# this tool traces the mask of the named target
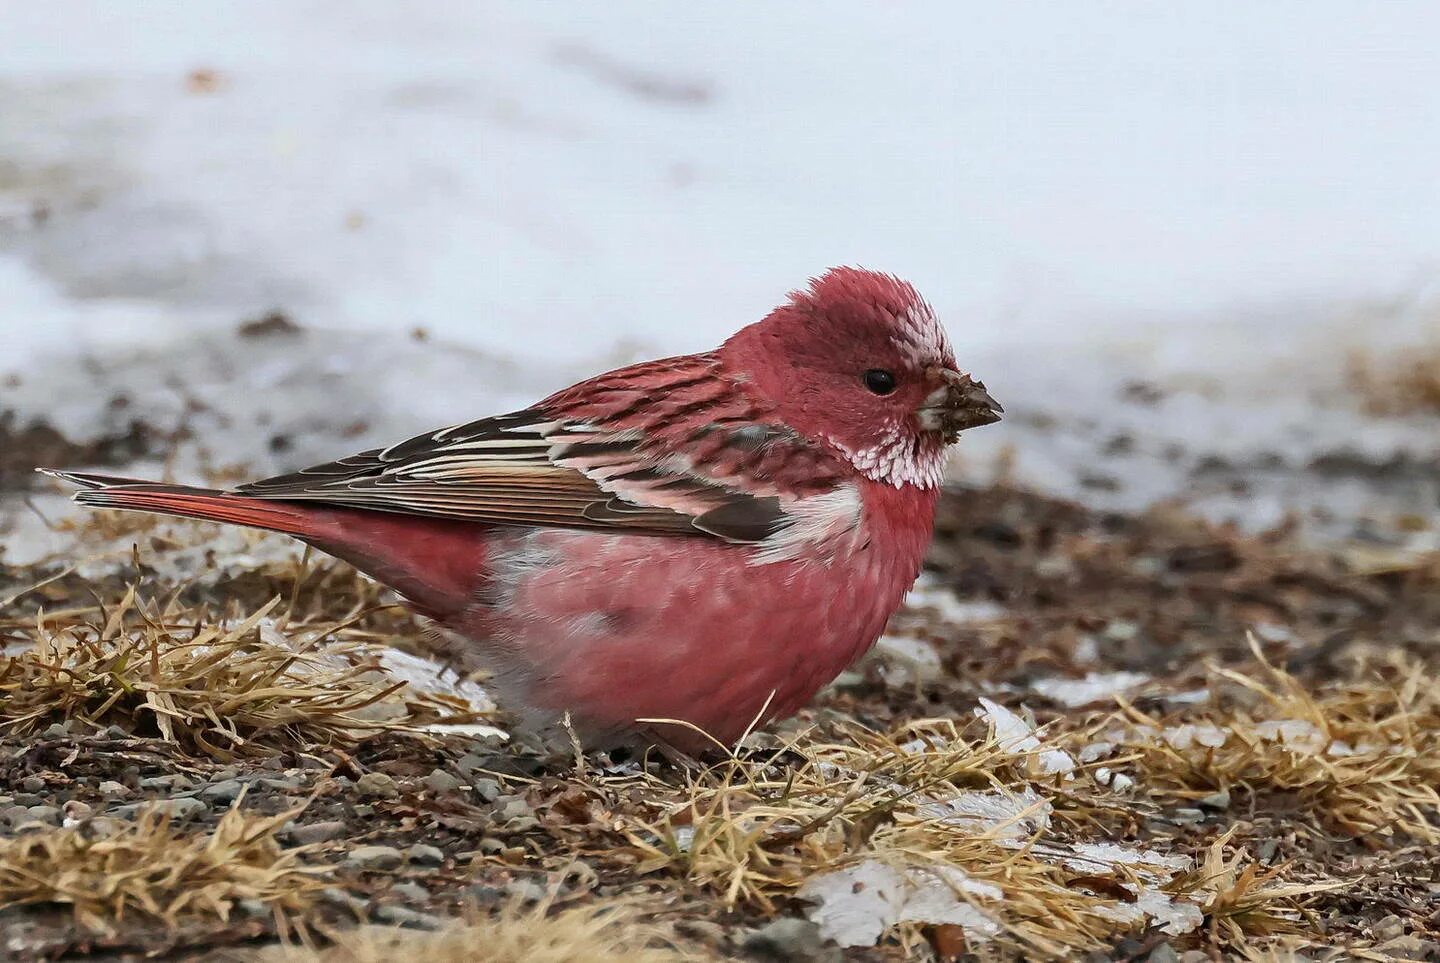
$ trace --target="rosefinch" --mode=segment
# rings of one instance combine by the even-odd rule
[[[174,514],[283,532],[345,560],[399,593],[493,671],[497,694],[532,726],[555,722],[564,715],[591,746],[648,740],[693,753],[717,742],[731,744],[753,724],[792,714],[873,644],[918,574],[932,528],[946,448],[962,429],[996,422],[1002,410],[979,382],[958,371],[945,331],[912,286],[893,277],[856,268],[835,268],[714,351],[631,365],[581,382],[521,411],[471,422],[225,492],[80,473],[53,472],[83,488],[74,497],[82,505]]]

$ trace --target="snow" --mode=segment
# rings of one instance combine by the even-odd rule
[[[1000,924],[969,900],[1000,899],[1004,893],[994,885],[970,879],[960,868],[945,866],[896,868],[872,859],[847,868],[808,878],[796,892],[800,899],[816,903],[808,916],[819,926],[822,937],[842,947],[873,946],[888,928],[900,922],[959,925],[975,942],[984,942],[1000,933]]]
[[[1036,693],[1068,707],[1079,707],[1110,700],[1150,681],[1150,676],[1138,673],[1121,671],[1110,673],[1088,673],[1084,679],[1050,678],[1035,679],[1030,683],[1029,688]]]
[[[1010,710],[982,696],[980,700],[981,707],[974,710],[977,717],[985,718],[990,726],[993,736],[1002,752],[1026,757],[1041,774],[1069,774],[1077,767],[1074,758],[1063,750],[1043,748],[1041,741],[1035,735],[1033,726]]]
[[[1440,199],[1430,158],[1440,151],[1440,120],[1428,103],[1440,75],[1430,44],[1440,11],[1416,4],[1282,3],[1242,8],[940,4],[740,4],[682,10],[645,3],[593,6],[286,2],[199,4],[59,1],[11,10],[0,72],[0,368],[27,375],[22,398],[0,378],[0,402],[31,416],[66,407],[81,424],[101,419],[94,393],[73,377],[44,392],[31,384],[60,355],[82,362],[134,351],[161,360],[225,338],[238,322],[279,307],[324,337],[293,347],[292,367],[329,371],[330,353],[378,359],[348,371],[353,390],[334,403],[384,407],[386,428],[407,432],[500,410],[620,361],[711,346],[828,264],[863,263],[910,276],[946,319],[962,357],[1012,412],[1002,426],[966,434],[956,470],[974,477],[1012,448],[1014,478],[1044,488],[1074,493],[1111,437],[1134,438],[1115,493],[1087,491],[1089,500],[1131,508],[1182,493],[1210,513],[1267,525],[1289,508],[1321,503],[1343,518],[1374,504],[1364,484],[1317,486],[1301,471],[1316,451],[1342,444],[1381,461],[1396,451],[1433,452],[1433,428],[1407,419],[1374,420],[1338,404],[1317,420],[1315,395],[1330,399],[1348,346],[1419,338],[1436,327]],[[1210,455],[1243,466],[1273,454],[1288,466],[1241,497],[1192,473]],[[1138,374],[1172,389],[1153,406],[1116,404],[1117,386]],[[294,380],[260,400],[283,413],[316,403]],[[237,437],[234,461],[267,462],[262,439]],[[379,363],[418,326],[432,341]],[[1433,500],[1398,492],[1396,511]]]
[[[1121,12],[1092,6],[913,4],[903,13],[861,3],[742,4],[684,13],[650,4],[493,6],[442,2],[421,10],[378,3],[106,4],[104,10],[76,1],[28,5],[7,18],[7,55],[0,69],[12,108],[1,140],[20,175],[4,209],[21,212],[32,195],[49,201],[55,226],[16,245],[41,289],[48,281],[81,298],[152,302],[177,327],[284,300],[320,326],[383,330],[423,323],[441,337],[529,359],[589,361],[629,338],[669,351],[710,344],[820,266],[857,261],[903,271],[920,283],[970,345],[1085,339],[1096,324],[1202,323],[1243,306],[1306,301],[1394,294],[1434,264],[1440,233],[1431,157],[1440,152],[1440,128],[1427,99],[1440,80],[1429,42],[1440,15],[1420,5],[1276,4],[1234,16],[1205,8]],[[196,68],[215,72],[214,92],[191,93],[183,79]],[[85,338],[103,336],[88,322],[60,318]]]

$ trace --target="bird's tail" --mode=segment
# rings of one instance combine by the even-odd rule
[[[72,498],[79,504],[96,508],[150,512],[253,527],[308,539],[320,534],[316,513],[299,506],[289,505],[211,489],[167,484],[101,474],[38,469],[44,474],[58,478],[78,487]]]

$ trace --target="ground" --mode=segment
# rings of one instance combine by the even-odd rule
[[[703,768],[583,756],[544,760],[489,729],[484,697],[384,648],[425,649],[424,627],[348,568],[257,535],[218,558],[213,527],[101,515],[74,534],[111,560],[0,569],[3,713],[0,882],[5,950],[14,958],[165,956],[186,959],[343,959],[413,952],[458,959],[591,959],[646,952],[656,959],[1198,958],[1315,956],[1433,959],[1440,950],[1440,701],[1435,684],[1440,642],[1440,569],[1430,557],[1380,549],[1302,547],[1286,530],[1247,536],[1165,508],[1127,516],[999,485],[946,492],[925,577],[877,650],[797,718],[753,735],[736,756]]]

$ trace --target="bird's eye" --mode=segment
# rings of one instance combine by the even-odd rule
[[[867,389],[874,394],[882,396],[890,394],[896,389],[897,383],[895,375],[890,371],[882,369],[868,369],[863,376],[863,380]]]

